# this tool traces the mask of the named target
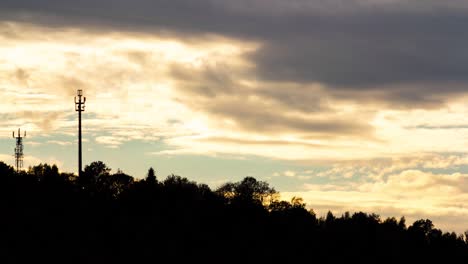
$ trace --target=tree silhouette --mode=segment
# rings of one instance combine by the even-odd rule
[[[146,181],[147,182],[150,184],[154,184],[157,183],[157,180],[154,169],[151,167],[150,167],[147,174]]]
[[[406,218],[403,216],[402,216],[399,221],[398,224],[398,226],[402,229],[406,229]]]
[[[80,179],[79,180],[82,184],[86,185],[95,184],[101,176],[109,176],[109,174],[111,170],[104,162],[100,161],[95,161],[85,166],[83,173]]]
[[[9,176],[14,174],[14,168],[1,161],[0,162],[0,176]]]
[[[393,263],[403,260],[418,263],[464,263],[468,257],[468,230],[464,235],[445,232],[435,228],[430,219],[417,220],[407,228],[405,218],[390,217],[385,219],[374,213],[356,212],[336,216],[330,211],[319,219],[300,197],[294,197],[289,201],[280,201],[278,192],[267,183],[248,176],[238,182],[223,184],[213,192],[210,187],[173,174],[158,183],[151,167],[145,179],[136,179],[119,170],[114,175],[103,161],[95,161],[84,168],[83,178],[78,179],[69,173],[61,173],[55,165],[40,164],[18,173],[5,163],[0,162],[0,244],[0,256],[3,263],[29,263],[42,261],[68,263],[145,263],[169,260],[173,262],[217,262],[228,259],[233,262],[251,261],[264,262],[297,262],[310,259],[311,262],[337,263],[353,261],[361,263]]]
[[[39,179],[40,180],[42,180],[47,177],[52,178],[57,178],[59,175],[58,167],[55,165],[50,166],[46,163],[44,164],[40,164],[32,167],[29,167],[28,172],[29,174],[33,175]]]
[[[426,238],[430,235],[434,227],[434,226],[431,220],[427,219],[421,219],[414,222],[413,225],[408,228],[408,231],[411,232],[415,233],[415,234],[424,236]]]
[[[228,202],[247,203],[252,203],[260,205],[267,205],[272,202],[276,199],[278,194],[274,188],[269,187],[268,183],[261,181],[257,181],[255,178],[248,176],[241,181],[236,183],[226,183],[219,187],[216,191],[219,195],[227,199]]]
[[[134,181],[133,177],[126,174],[119,170],[117,173],[111,175],[107,173],[109,170],[105,169],[106,172],[100,173],[97,179],[96,185],[100,192],[106,192],[112,197],[116,198],[124,191],[129,188]]]

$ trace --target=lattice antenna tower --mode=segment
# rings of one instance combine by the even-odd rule
[[[75,109],[78,113],[78,176],[81,177],[82,175],[82,139],[81,118],[81,112],[85,111],[85,107],[86,97],[83,96],[83,93],[81,89],[77,89],[77,98],[76,96],[74,100],[75,102]]]
[[[23,165],[23,160],[24,156],[23,151],[23,138],[26,137],[26,131],[24,131],[24,135],[22,136],[21,137],[21,132],[19,128],[17,136],[15,136],[15,132],[13,130],[12,134],[16,141],[15,154],[15,159],[16,171],[18,172],[22,169]]]

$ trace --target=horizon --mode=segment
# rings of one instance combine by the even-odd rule
[[[308,1],[244,0],[237,2],[203,0],[196,3],[188,1],[108,1],[43,1],[23,0],[0,2],[0,94],[4,100],[1,106],[0,159],[13,167],[15,142],[10,133],[19,129],[28,133],[24,141],[24,168],[42,163],[56,164],[61,171],[77,174],[77,113],[74,108],[74,97],[80,88],[87,99],[83,119],[83,167],[94,161],[104,161],[114,172],[120,170],[138,179],[144,178],[149,168],[154,168],[160,180],[173,173],[215,188],[226,182],[236,182],[248,175],[267,182],[279,192],[286,201],[297,195],[320,216],[329,210],[338,216],[347,211],[376,213],[383,217],[405,217],[409,222],[428,217],[441,230],[463,233],[468,227],[468,103],[468,76],[465,69],[468,57],[464,48],[468,42],[463,26],[468,18],[468,4],[458,1],[450,4],[432,0],[422,2],[362,0],[350,2],[335,0],[312,2]]]

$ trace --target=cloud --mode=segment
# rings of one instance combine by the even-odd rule
[[[31,123],[33,124],[43,131],[51,132],[50,131],[56,126],[55,121],[59,119],[62,119],[67,115],[61,112],[47,112],[45,113],[28,111],[24,111],[22,112],[17,112],[16,115],[16,119],[23,120],[23,123]]]
[[[313,171],[307,170],[309,171],[299,171],[288,170],[281,172],[277,172],[273,173],[272,177],[285,177],[291,179],[305,180],[309,180],[313,178]]]
[[[232,120],[240,126],[246,129],[253,131],[282,134],[289,131],[330,136],[336,134],[344,134],[349,136],[356,135],[361,135],[369,132],[373,129],[368,125],[354,121],[328,116],[328,118],[312,117],[302,117],[297,115],[289,114],[284,111],[274,110],[275,106],[262,103],[259,99],[250,101],[232,99],[225,101],[221,99],[209,105],[209,112]]]
[[[466,24],[468,8],[464,1],[441,2],[436,0],[424,1],[343,1],[339,0],[317,1],[275,1],[244,0],[235,2],[204,0],[195,2],[186,0],[170,1],[109,1],[42,1],[2,1],[0,9],[4,21],[25,21],[54,27],[77,28],[98,31],[146,32],[185,39],[199,39],[212,35],[225,36],[236,40],[256,42],[261,46],[246,57],[255,67],[253,73],[263,81],[305,84],[320,83],[329,95],[337,98],[358,101],[379,101],[384,105],[388,104],[407,108],[439,106],[461,94],[466,94],[467,75],[465,69],[468,58],[464,48],[468,42],[462,25]],[[127,55],[135,62],[144,63],[144,52],[130,51]],[[7,28],[3,31],[11,37],[21,38],[16,32]],[[211,89],[205,93],[214,93]]]
[[[325,170],[315,172],[314,176],[319,178],[324,177],[333,180],[340,179],[363,178],[375,180],[384,180],[388,179],[389,175],[401,173],[405,171],[414,170],[429,171],[440,170],[451,171],[455,173],[463,166],[468,165],[468,157],[464,154],[442,153],[423,154],[421,153],[415,156],[400,156],[385,158],[377,158],[366,160],[352,160],[335,163],[329,168]]]
[[[178,100],[191,108],[211,116],[213,120],[223,120],[224,126],[228,123],[239,130],[270,135],[279,135],[288,133],[320,138],[324,138],[344,136],[349,137],[372,137],[373,129],[366,119],[372,114],[360,113],[362,118],[356,120],[354,112],[340,104],[332,105],[324,100],[328,99],[319,86],[300,87],[293,84],[284,84],[264,83],[260,81],[251,81],[249,71],[251,66],[242,55],[246,53],[241,53],[239,57],[235,57],[227,62],[218,63],[216,56],[211,62],[199,65],[175,64],[171,66],[171,75],[175,82],[176,94]]]
[[[73,142],[67,141],[53,140],[49,140],[45,143],[50,144],[56,144],[62,146],[66,146],[73,145]],[[28,142],[28,145],[32,144],[30,143],[32,142]]]
[[[212,43],[196,41],[186,43],[173,39],[163,38],[142,34],[136,36],[130,33],[116,33],[98,34],[72,29],[57,31],[48,28],[8,22],[2,23],[0,55],[0,92],[4,100],[0,108],[3,117],[1,122],[3,127],[9,130],[13,127],[20,126],[42,133],[60,129],[66,134],[76,129],[73,97],[78,89],[83,89],[87,99],[83,125],[88,132],[98,129],[111,130],[114,135],[121,135],[132,129],[131,139],[155,139],[159,135],[180,134],[182,123],[168,123],[167,120],[177,120],[182,116],[189,118],[193,115],[187,107],[173,100],[171,81],[167,73],[169,65],[176,63],[191,63],[214,53],[224,57],[234,51],[235,46],[225,39],[219,41],[211,37]],[[155,136],[148,137],[148,132]]]
[[[98,136],[100,137],[96,137],[95,140],[97,143],[106,145],[111,148],[116,148],[123,143],[123,140],[120,138],[118,138],[110,136]]]

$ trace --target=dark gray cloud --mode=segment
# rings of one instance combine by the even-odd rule
[[[440,104],[450,97],[467,92],[468,70],[468,37],[465,27],[468,22],[468,5],[463,1],[409,1],[354,1],[332,0],[309,1],[303,0],[286,1],[272,0],[268,1],[252,0],[228,1],[204,0],[160,0],[156,1],[134,0],[71,1],[55,0],[5,0],[0,3],[0,15],[3,20],[25,21],[53,26],[74,26],[108,30],[125,30],[163,33],[168,32],[188,37],[217,34],[257,41],[262,44],[261,48],[247,56],[257,65],[255,73],[262,80],[281,82],[293,82],[301,84],[322,83],[332,95],[357,100],[362,100],[362,91],[371,100],[380,100],[395,104],[402,104],[407,106]]]
[[[396,14],[392,15],[372,14],[364,14],[333,20],[325,20],[318,29],[308,28],[313,22],[304,21],[303,28],[299,32],[284,39],[270,39],[265,47],[253,55],[253,59],[258,63],[261,75],[269,79],[308,82],[320,82],[339,90],[346,89],[354,90],[361,89],[372,90],[380,86],[398,85],[403,84],[466,81],[468,75],[464,66],[468,60],[468,52],[463,47],[468,44],[468,35],[464,33],[463,25],[468,22],[468,16],[454,12],[438,15],[416,14]],[[455,87],[454,92],[460,91],[460,87]]]
[[[206,105],[206,109],[210,112],[216,115],[234,120],[239,125],[248,130],[271,134],[280,134],[293,131],[293,132],[307,134],[309,136],[313,135],[319,138],[333,136],[345,135],[351,137],[359,136],[368,137],[373,131],[372,127],[359,120],[348,120],[335,117],[323,118],[307,118],[284,114],[281,110],[273,107],[269,107],[257,102],[252,102],[241,100],[235,100],[231,99],[226,101],[218,100]]]
[[[239,69],[239,67],[233,67],[227,62],[215,62],[217,63],[194,67],[183,64],[173,64],[170,68],[170,75],[179,82],[177,89],[182,90],[183,93],[189,95],[189,101],[194,102],[197,98],[203,101],[207,100],[222,99],[228,97],[235,100],[239,99],[245,102],[253,97],[258,98],[262,98],[262,102],[269,102],[277,108],[285,108],[294,111],[309,113],[317,113],[331,111],[325,100],[328,96],[317,87],[290,83],[286,84],[267,83],[257,88],[253,89],[245,86],[239,81],[247,76],[254,78],[248,70]]]
[[[220,120],[227,119],[233,121],[237,127],[243,130],[274,135],[279,135],[292,132],[304,139],[318,139],[344,137],[359,137],[368,138],[372,136],[374,130],[365,118],[359,119],[339,116],[334,113],[321,96],[323,92],[313,87],[303,87],[291,84],[283,86],[281,85],[269,84],[259,88],[251,88],[244,85],[239,81],[246,73],[242,70],[224,63],[216,63],[212,65],[208,65],[201,67],[193,67],[182,64],[172,64],[170,72],[172,77],[178,81],[177,87],[179,91],[177,99],[194,110],[206,112]]]
[[[218,96],[231,95],[236,94],[240,96],[245,96],[246,91],[243,86],[238,85],[236,78],[242,73],[237,72],[237,69],[232,68],[226,63],[221,62],[213,65],[209,64],[199,68],[184,64],[173,64],[170,68],[170,75],[175,79],[181,82],[180,89],[194,97],[198,96],[203,97],[214,98]]]

